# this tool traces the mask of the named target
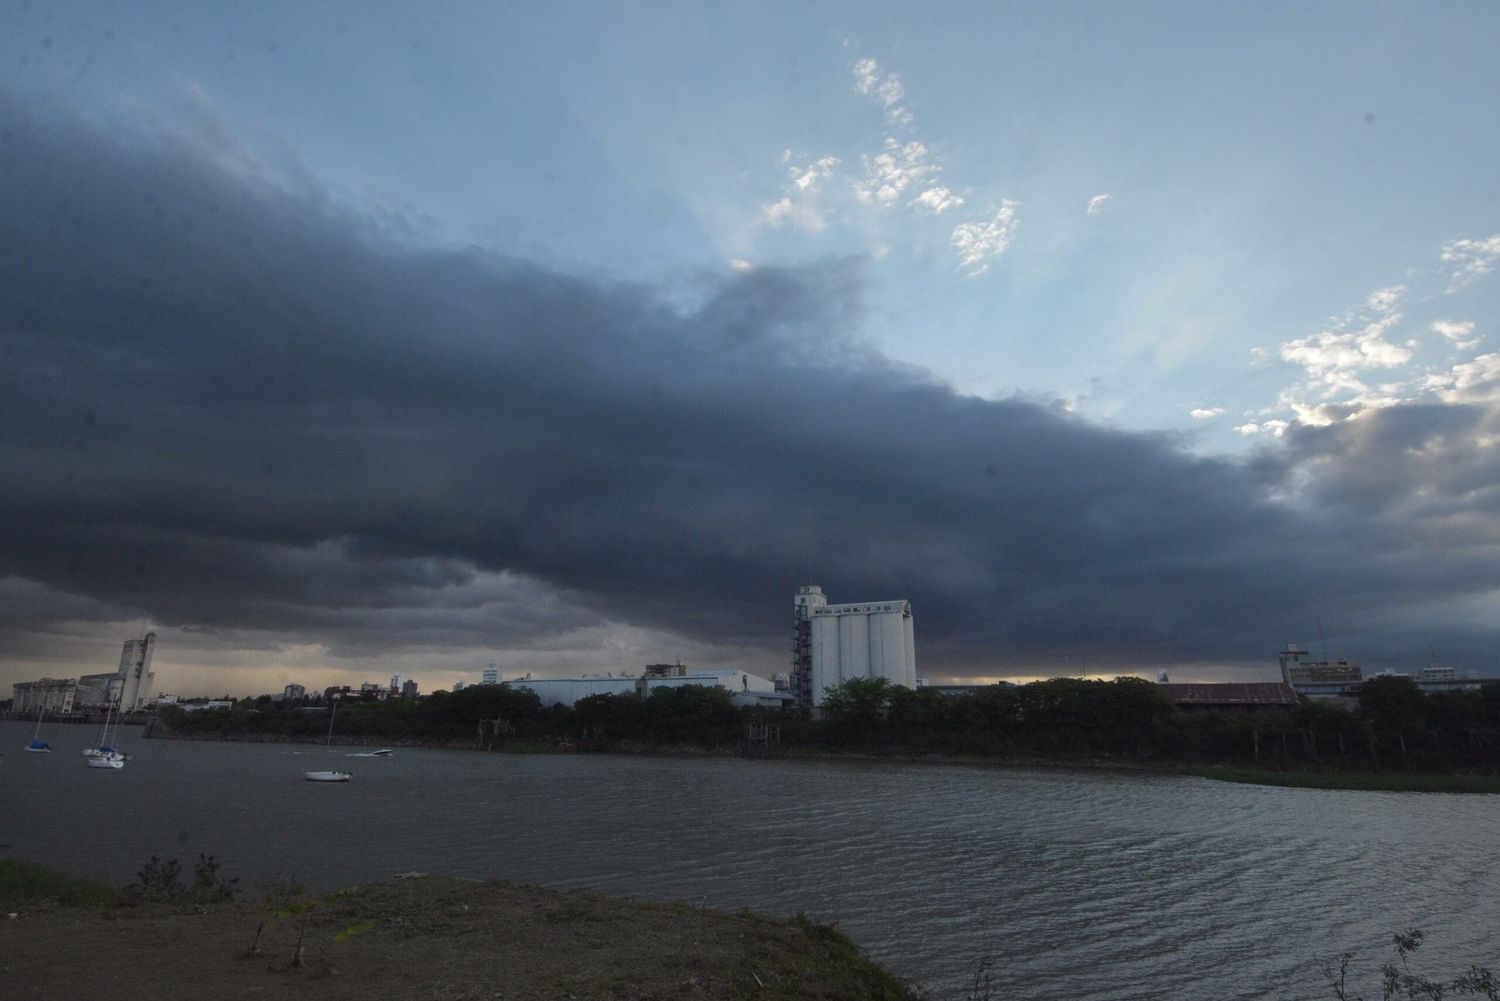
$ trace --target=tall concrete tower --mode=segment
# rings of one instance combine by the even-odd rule
[[[790,679],[791,694],[795,697],[797,705],[807,707],[814,705],[812,649],[812,616],[816,610],[827,606],[827,601],[818,585],[805,585],[800,587],[794,601],[794,622],[792,668]]]
[[[148,632],[140,640],[129,640],[124,643],[118,674],[121,680],[119,707],[122,712],[135,710],[150,699],[154,685],[154,673],[150,669],[156,637],[155,632]]]

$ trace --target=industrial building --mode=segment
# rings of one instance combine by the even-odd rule
[[[19,713],[39,712],[58,715],[71,713],[76,701],[79,689],[78,682],[71,679],[44,678],[36,681],[13,683],[12,711]]]
[[[661,665],[653,665],[640,677],[624,675],[545,679],[522,678],[504,682],[512,688],[529,690],[538,696],[544,707],[562,704],[571,707],[579,700],[595,695],[618,695],[637,694],[645,698],[655,688],[694,685],[723,688],[731,694],[737,704],[782,706],[791,701],[789,694],[776,692],[772,681],[737,670],[717,670],[689,672],[682,668],[669,672],[660,671]]]
[[[882,678],[895,685],[913,689],[917,687],[912,610],[907,600],[892,600],[831,605],[818,585],[801,585],[794,600],[793,666],[790,691],[800,705],[814,707],[822,704],[827,689],[849,680]]]
[[[19,710],[44,706],[48,712],[64,713],[96,706],[115,705],[123,712],[137,711],[151,702],[155,676],[150,669],[157,634],[150,632],[140,639],[125,641],[119,667],[115,672],[82,676],[76,680],[45,679],[16,685],[14,709]]]
[[[1334,662],[1304,660],[1311,654],[1294,644],[1289,644],[1279,655],[1282,683],[1301,694],[1317,697],[1352,697],[1364,680],[1361,663],[1342,660]]]
[[[1291,643],[1279,655],[1282,681],[1300,695],[1337,701],[1353,705],[1366,678],[1358,661],[1316,661],[1304,660],[1310,653]],[[1486,683],[1500,680],[1496,678],[1477,676],[1470,671],[1460,675],[1454,668],[1428,665],[1414,676],[1386,669],[1371,677],[1396,677],[1409,678],[1425,693],[1476,691]]]
[[[75,704],[80,707],[91,707],[117,704],[123,688],[124,678],[117,672],[81,676],[78,680],[78,692]]]

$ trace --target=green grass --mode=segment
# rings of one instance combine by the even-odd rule
[[[122,897],[121,889],[109,884],[76,876],[39,864],[15,860],[0,860],[0,906],[13,907],[21,905],[47,903],[64,906],[97,907],[108,908],[120,906]]]
[[[793,966],[801,968],[811,985],[836,985],[851,993],[831,996],[853,996],[874,1001],[917,1001],[921,996],[902,980],[864,956],[853,942],[833,925],[812,921],[800,914],[788,923],[804,933],[811,942],[804,958],[793,958]],[[830,996],[819,991],[810,990],[803,996]]]
[[[1459,774],[1339,772],[1308,772],[1208,767],[1187,768],[1188,774],[1221,781],[1300,788],[1377,791],[1468,793],[1500,793],[1500,776]]]

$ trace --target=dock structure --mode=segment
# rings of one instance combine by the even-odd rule
[[[480,719],[478,723],[476,746],[480,749],[488,751],[493,749],[497,743],[503,744],[506,737],[513,735],[515,731],[514,724],[502,717],[491,720]]]
[[[773,757],[781,755],[781,729],[779,723],[747,723],[743,750],[744,756],[754,758]]]

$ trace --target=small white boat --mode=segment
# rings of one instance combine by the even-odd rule
[[[366,758],[378,758],[389,757],[393,752],[389,749],[382,749],[371,752],[353,752],[347,756]]]
[[[120,752],[110,751],[89,757],[87,761],[88,766],[92,768],[111,769],[123,769],[125,758]]]
[[[315,771],[307,771],[303,774],[306,780],[317,782],[349,782],[352,778],[352,773],[342,771],[326,770],[319,770]]]

